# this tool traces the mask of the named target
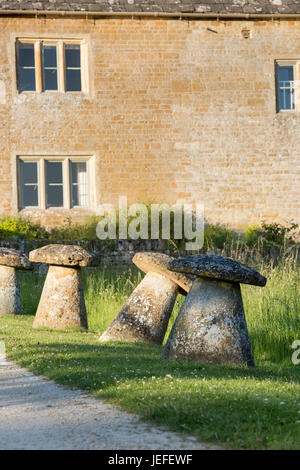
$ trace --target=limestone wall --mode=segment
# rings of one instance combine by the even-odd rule
[[[276,113],[275,96],[274,61],[278,59],[300,59],[300,38],[299,21],[200,21],[149,19],[132,19],[2,18],[0,25],[0,213],[18,213],[17,196],[16,159],[18,155],[91,155],[95,156],[94,204],[89,211],[54,209],[48,211],[30,210],[30,216],[55,225],[70,215],[77,220],[94,211],[97,205],[103,202],[115,203],[119,195],[127,196],[129,202],[174,202],[179,200],[204,202],[206,218],[212,222],[226,223],[235,229],[262,220],[284,222],[292,219],[300,223],[300,114],[296,112]],[[16,92],[15,39],[25,35],[61,38],[66,36],[85,37],[88,44],[89,93],[85,94]],[[250,37],[246,40],[241,31],[246,28],[250,30]]]

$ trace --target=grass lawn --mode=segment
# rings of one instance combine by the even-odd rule
[[[300,365],[293,365],[291,344],[300,337],[300,269],[290,260],[277,267],[261,266],[261,270],[268,278],[267,287],[242,286],[247,320],[256,363],[256,368],[225,366],[211,366],[183,361],[165,361],[161,359],[162,347],[143,344],[118,342],[102,344],[97,340],[141,278],[141,274],[131,269],[122,272],[102,271],[86,271],[84,277],[90,331],[52,331],[44,329],[32,330],[33,319],[44,280],[31,273],[21,273],[21,284],[24,315],[16,317],[0,316],[0,339],[5,341],[9,358],[37,374],[41,374],[69,387],[77,387],[159,424],[167,424],[173,430],[194,435],[200,439],[226,448],[277,449],[300,449]],[[170,328],[183,300],[180,296],[170,323]]]

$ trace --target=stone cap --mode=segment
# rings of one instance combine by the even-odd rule
[[[185,294],[190,290],[194,276],[190,276],[170,271],[168,267],[169,262],[175,259],[163,253],[147,252],[139,252],[141,253],[136,253],[132,260],[135,265],[145,273],[151,272],[155,272],[164,275],[175,283],[181,288],[180,293]]]
[[[186,257],[175,259],[169,262],[168,266],[170,270],[177,272],[192,274],[196,276],[213,278],[225,281],[248,284],[259,286],[265,286],[267,279],[258,272],[244,264],[232,259],[214,255],[194,255]]]
[[[17,250],[4,247],[0,247],[0,265],[10,267],[21,269],[29,269],[31,268],[31,264],[26,254],[22,253],[22,252]]]
[[[51,244],[35,250],[30,252],[29,257],[30,261],[34,262],[43,263],[60,266],[79,267],[83,267],[92,265],[94,258],[94,256],[86,250],[80,246],[69,245]]]

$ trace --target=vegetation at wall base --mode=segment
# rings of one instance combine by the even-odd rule
[[[224,255],[230,252],[248,252],[257,251],[274,254],[280,252],[280,257],[287,249],[296,250],[299,246],[299,229],[298,224],[291,222],[285,225],[274,223],[268,224],[262,220],[260,225],[248,227],[244,232],[236,232],[223,226],[207,222],[205,225],[204,236],[204,243],[201,251],[211,251],[221,250]],[[68,243],[92,241],[97,239],[96,230],[100,218],[95,216],[91,216],[86,219],[85,223],[74,223],[68,217],[65,223],[60,226],[47,229],[38,222],[33,222],[26,218],[9,216],[0,216],[0,242],[4,241],[8,243],[14,241],[31,241],[38,240],[43,244],[59,242]],[[174,217],[171,213],[171,235],[169,240],[165,240],[167,248],[175,254],[184,251],[186,239],[178,240],[173,237],[174,231]],[[115,249],[117,240],[108,240],[104,241],[106,249],[111,250]]]

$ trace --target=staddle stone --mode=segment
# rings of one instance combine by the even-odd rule
[[[88,328],[87,316],[83,289],[80,270],[75,268],[58,266],[50,266],[45,283],[33,325],[34,328],[43,327],[54,329],[76,328],[77,327]]]
[[[93,261],[93,255],[80,246],[62,245],[49,245],[30,252],[30,260],[35,262],[48,263],[50,265],[34,322],[33,327],[46,327],[52,329],[61,329],[81,327],[88,328],[87,316],[80,267],[92,265]]]
[[[29,269],[31,268],[31,264],[28,258],[25,253],[21,253],[23,252],[17,250],[4,247],[0,247],[0,265],[3,266],[11,267],[19,269]]]
[[[176,259],[169,262],[169,269],[185,273],[192,274],[196,277],[174,324],[164,350],[164,357],[168,359],[187,359],[203,363],[220,364],[225,363],[239,365],[246,364],[250,366],[254,366],[253,356],[248,333],[240,287],[240,283],[262,286],[266,285],[266,279],[261,274],[249,267],[237,261],[219,256],[195,255]]]
[[[167,267],[172,258],[166,254],[145,252],[136,254],[133,259],[133,263],[146,273],[146,275],[139,285],[135,288],[128,300],[100,338],[100,342],[115,340],[145,342],[157,344],[162,344],[179,289],[185,293],[190,289],[192,281],[188,276],[177,273],[170,272]]]
[[[20,292],[18,279],[16,269],[30,269],[31,267],[29,260],[25,254],[17,250],[1,247],[0,250],[0,315],[13,314],[22,314],[22,307],[20,297]]]

